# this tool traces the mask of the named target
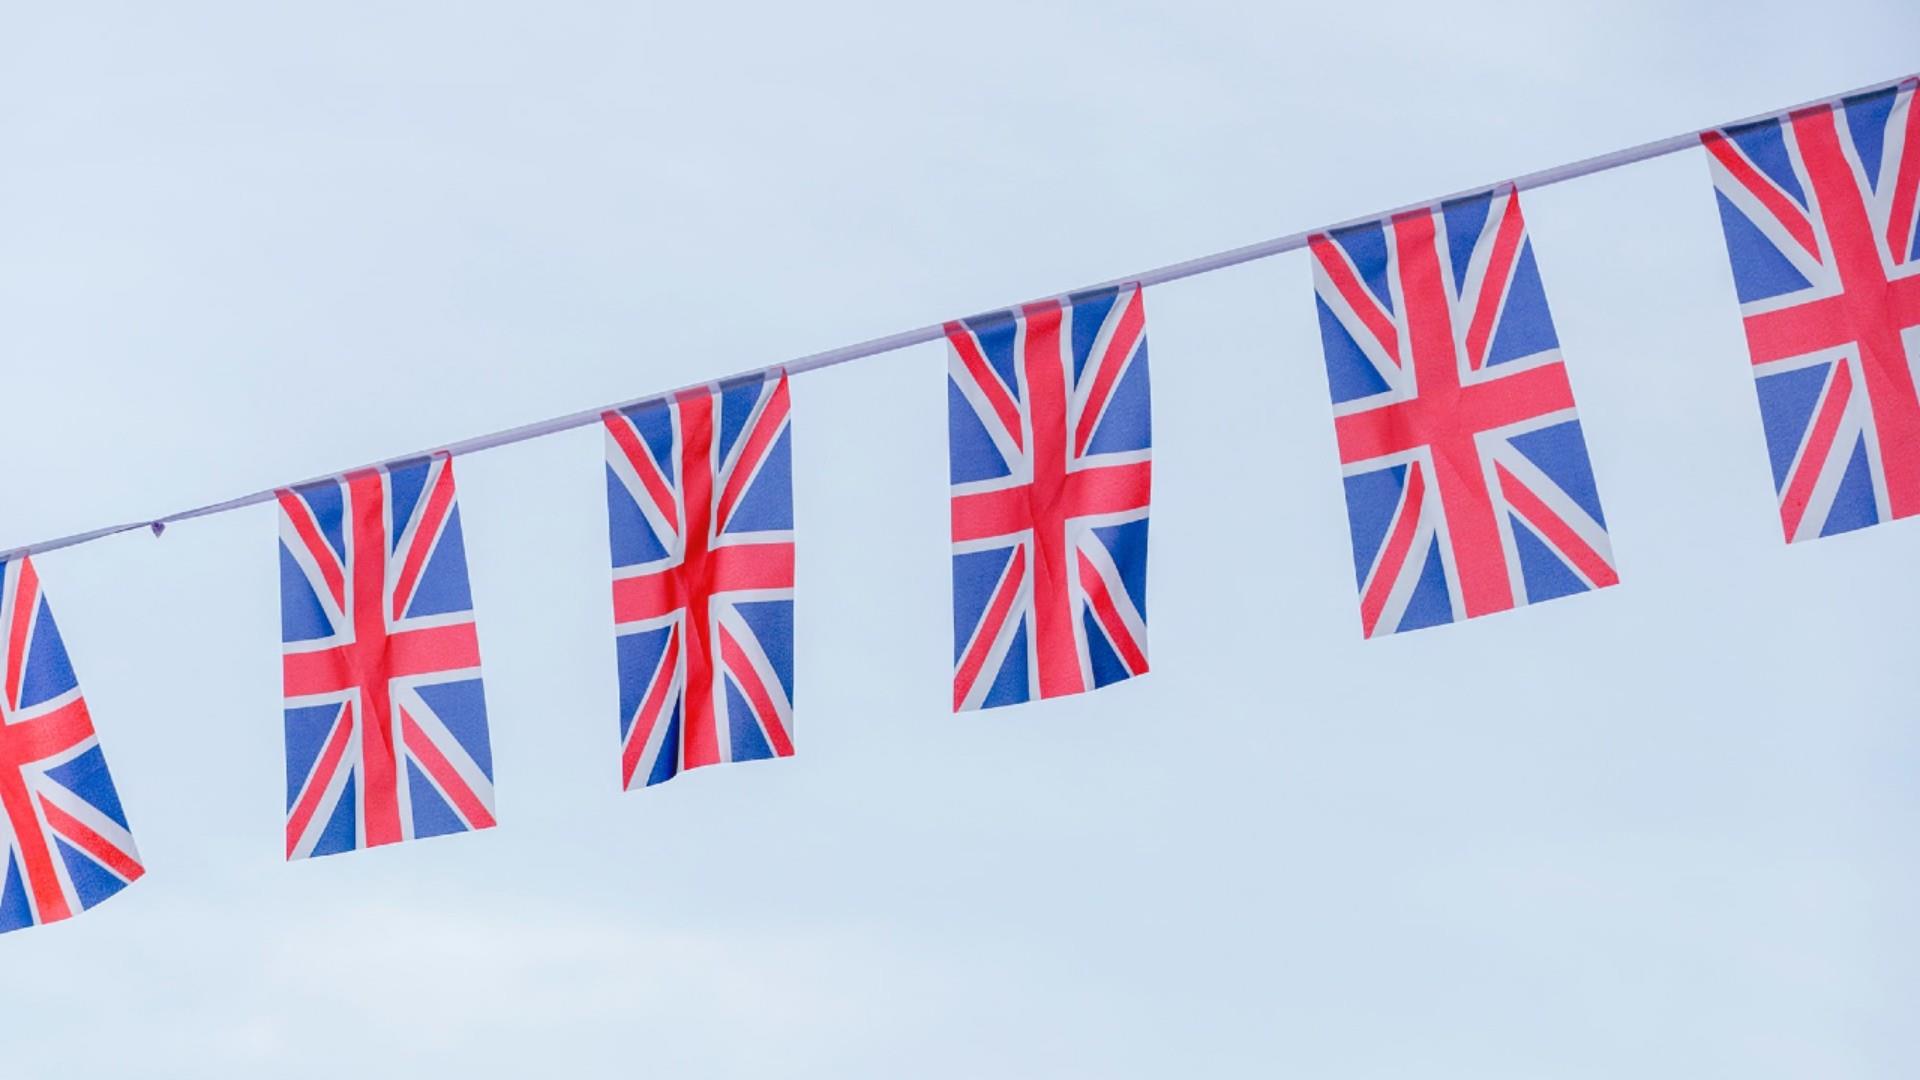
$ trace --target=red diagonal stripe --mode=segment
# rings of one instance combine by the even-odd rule
[[[677,532],[679,528],[678,516],[672,492],[630,421],[621,413],[609,412],[603,415],[603,421],[612,438],[628,461],[656,508],[662,515],[670,528]]]
[[[1394,363],[1399,365],[1398,334],[1391,318],[1374,296],[1356,276],[1336,242],[1324,233],[1311,238],[1308,245],[1337,291]]]
[[[1499,224],[1475,309],[1468,329],[1466,345],[1470,366],[1476,371],[1483,367],[1498,310],[1513,272],[1523,238],[1524,224],[1516,192],[1504,201],[1505,211]]]
[[[291,491],[283,489],[276,493],[277,500],[285,517],[313,559],[337,607],[343,610],[345,605],[344,575],[337,556],[319,531],[310,509],[305,502]]]
[[[1376,559],[1372,575],[1362,596],[1361,610],[1364,636],[1372,637],[1394,585],[1400,576],[1417,530],[1424,498],[1424,478],[1419,462],[1408,462],[1407,477],[1398,516],[1386,543]]]
[[[451,801],[471,829],[493,828],[495,820],[483,802],[461,776],[438,746],[425,733],[405,708],[401,706],[402,736],[408,750]]]
[[[1818,262],[1820,256],[1818,243],[1808,216],[1770,179],[1749,163],[1733,142],[1719,132],[1704,132],[1701,137],[1707,151],[1786,228],[1790,236]]]
[[[760,720],[762,729],[777,756],[785,757],[793,755],[793,746],[769,691],[761,679],[757,669],[723,623],[719,628],[723,663],[746,695],[753,711]]]
[[[1139,644],[1134,638],[1119,610],[1103,576],[1084,552],[1078,552],[1078,558],[1080,579],[1097,619],[1132,675],[1139,675],[1148,669],[1147,660]]]
[[[39,604],[37,574],[29,558],[22,557],[12,601],[10,634],[7,658],[6,702],[10,709],[20,708],[20,689],[25,669],[25,654],[30,638],[31,623]]]
[[[67,813],[41,794],[39,802],[50,828],[72,842],[81,850],[125,881],[129,883],[144,875],[144,867],[129,854],[78,819]]]
[[[1084,401],[1075,436],[1075,456],[1084,455],[1113,388],[1131,356],[1144,329],[1144,314],[1142,290],[1132,289],[1128,303],[1103,355],[1093,359],[1097,366],[1095,379]]]
[[[678,659],[680,626],[670,628],[667,642],[650,688],[628,733],[622,756],[622,789],[630,788],[636,768],[661,714],[672,683]]]
[[[1828,388],[1801,453],[1782,496],[1780,511],[1787,541],[1792,542],[1796,537],[1816,484],[1831,452],[1852,388],[1852,378],[1849,363],[1836,360]]]
[[[440,532],[443,520],[448,516],[454,497],[454,482],[451,459],[443,459],[433,488],[422,511],[406,554],[393,592],[392,617],[397,620],[403,617],[418,579]]]
[[[290,859],[316,812],[331,778],[341,766],[341,761],[346,752],[353,725],[353,709],[351,701],[342,704],[334,729],[314,766],[309,772],[306,785],[288,817],[285,836],[286,857]]]
[[[787,377],[782,374],[731,470],[721,493],[714,528],[716,534],[725,530],[737,505],[760,462],[770,448],[790,412],[790,404]]]
[[[1578,571],[1596,588],[1618,584],[1617,573],[1601,554],[1585,542],[1575,530],[1536,494],[1502,465],[1496,463],[1495,467],[1502,493],[1509,504],[1555,548],[1568,558]]]
[[[1023,448],[1023,438],[1018,406],[1006,390],[980,350],[972,335],[962,323],[947,323],[947,336],[957,355],[997,417],[1001,426],[1016,448]]]
[[[1008,566],[984,615],[978,625],[974,639],[964,654],[955,675],[954,708],[957,712],[978,678],[994,643],[1014,604],[1025,570],[1025,547],[1016,546]]]

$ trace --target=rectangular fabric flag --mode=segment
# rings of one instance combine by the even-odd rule
[[[685,392],[672,401],[605,413],[609,524],[619,680],[622,784],[628,790],[667,781],[685,770],[718,763],[792,755],[795,546],[791,485],[792,439],[788,382],[784,373],[777,378]]]
[[[476,628],[451,460],[437,454],[279,492],[287,795],[285,852],[289,861],[495,825],[492,763]]]
[[[1151,415],[1144,308],[1141,289],[1130,286],[1045,302],[950,324],[949,430],[954,641],[953,708],[962,711],[1077,693],[1146,672],[1146,568],[1151,470]]]
[[[6,833],[6,863],[0,881],[0,932],[62,920],[109,898],[145,873],[66,650],[30,559],[23,557],[0,564],[0,647],[4,648],[0,679],[0,829]]]
[[[1703,136],[1745,329],[1784,533],[1789,542],[1829,535],[1920,513],[1920,407],[1913,368],[1920,355],[1920,110],[1913,107],[1915,80],[1891,89]]]
[[[1510,188],[1316,236],[1310,241],[1318,309],[1344,482],[1364,633],[1370,636],[1437,625],[1618,582],[1588,453],[1517,195]]]

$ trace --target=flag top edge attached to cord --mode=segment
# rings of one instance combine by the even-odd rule
[[[457,456],[527,441],[599,423],[606,412],[668,404],[676,395],[696,390],[803,373],[941,340],[951,319],[927,325],[615,403],[601,405],[289,483],[278,484],[242,495],[154,517],[147,517],[20,545],[0,553],[0,560],[51,552],[146,528],[158,538],[169,525],[274,501],[277,491],[337,479],[357,470],[439,454]],[[1728,121],[1444,195],[1303,230],[1055,294],[1028,303],[1068,302],[1072,296],[1131,285],[1145,288],[1200,275],[1304,248],[1313,236],[1433,207],[1508,186],[1517,193],[1635,164],[1698,146],[1705,133],[1759,122],[1808,109],[1834,106],[1850,99],[1904,86],[1920,77],[1910,73],[1838,93]],[[988,317],[1023,304],[999,306],[967,318]]]

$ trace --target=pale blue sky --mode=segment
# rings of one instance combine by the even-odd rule
[[[270,506],[39,559],[151,874],[72,922],[0,937],[0,1075],[19,1078],[271,1076],[1066,1077],[1910,1077],[1920,1072],[1920,821],[1916,529],[1901,523],[1789,549],[1782,543],[1705,163],[1690,153],[1527,196],[1528,218],[1588,435],[1624,584],[1601,593],[1376,643],[1361,641],[1307,263],[1297,253],[1148,293],[1157,426],[1150,678],[1074,700],[950,717],[942,349],[930,345],[795,381],[799,578],[797,759],[701,771],[644,794],[619,793],[599,433],[587,430],[459,461],[493,728],[500,829],[283,866],[275,524]],[[14,8],[0,38],[0,348],[7,357],[0,546],[182,506],[1090,282],[1897,75],[1920,66],[1920,14],[1911,3],[1233,4],[611,5],[76,3]]]

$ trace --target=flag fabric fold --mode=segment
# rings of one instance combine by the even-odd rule
[[[954,616],[953,709],[961,711],[1078,693],[1147,672],[1146,587],[1152,439],[1144,299],[1141,289],[1128,285],[948,324],[950,509]]]
[[[1878,92],[1702,135],[1741,311],[1784,535],[1789,543],[1838,533],[1920,513],[1920,404],[1913,370],[1920,353],[1920,109],[1914,107],[1916,79]]]
[[[793,752],[795,538],[792,497],[792,419],[787,377],[777,377],[682,393],[670,402],[607,412],[603,417],[619,694],[622,785],[629,790],[663,782],[688,769],[726,762],[790,756]]]
[[[286,792],[285,855],[290,861],[431,836],[489,828],[495,824],[492,757],[476,626],[451,459],[435,456],[373,468],[279,493]]]
[[[1618,579],[1590,460],[1517,193],[1510,188],[1315,236],[1309,243],[1365,635],[1369,637],[1435,625],[1614,584]]]
[[[30,559],[23,557],[0,563],[0,680],[0,830],[6,837],[4,866],[0,866],[0,932],[62,920],[102,902],[145,874],[144,869],[69,657]]]

